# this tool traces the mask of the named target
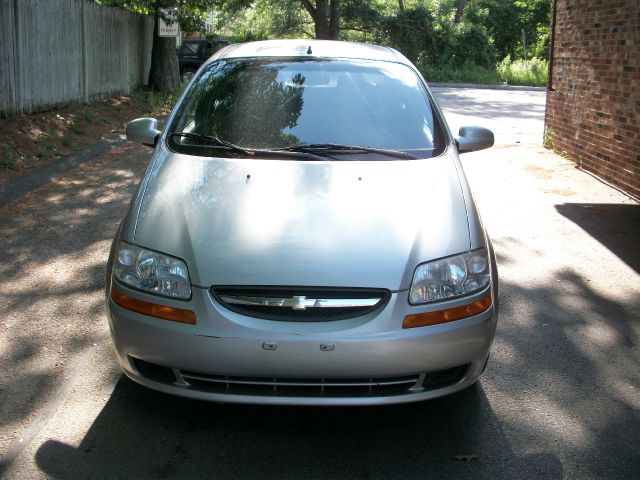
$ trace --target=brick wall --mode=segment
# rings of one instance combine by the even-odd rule
[[[551,139],[553,149],[570,157],[583,168],[640,199],[640,0],[557,0],[552,72],[547,99],[545,121],[547,129],[546,140]]]

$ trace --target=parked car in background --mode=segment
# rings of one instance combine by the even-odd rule
[[[110,328],[120,364],[128,377],[151,388],[187,397],[226,402],[313,405],[364,405],[419,401],[453,393],[474,384],[487,364],[498,315],[498,282],[495,258],[457,154],[492,147],[494,134],[482,127],[465,127],[454,137],[420,73],[404,56],[390,48],[354,43],[308,40],[282,40],[231,45],[212,57],[199,71],[160,133],[156,119],[142,118],[127,125],[127,138],[156,147],[153,156],[113,244],[108,265],[106,290]]]
[[[200,66],[216,52],[224,46],[229,45],[229,41],[225,40],[216,40],[212,41],[203,39],[190,39],[188,40],[183,40],[182,44],[177,48],[177,53],[179,64],[180,75],[182,81],[186,81],[190,79]]]

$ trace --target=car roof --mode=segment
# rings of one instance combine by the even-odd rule
[[[214,58],[287,57],[365,59],[407,64],[411,64],[402,54],[392,48],[369,44],[350,42],[324,40],[286,39],[284,40],[272,40],[233,44],[220,51]]]

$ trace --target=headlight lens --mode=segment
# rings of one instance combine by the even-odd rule
[[[489,263],[486,248],[473,251],[422,264],[417,267],[413,277],[409,299],[411,304],[424,304],[464,296],[481,290],[487,287],[490,281]]]
[[[187,267],[183,260],[122,242],[118,246],[114,256],[113,277],[120,282],[128,286],[147,292],[174,298],[187,299],[191,297],[191,286]]]

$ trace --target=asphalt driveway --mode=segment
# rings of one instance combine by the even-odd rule
[[[339,409],[230,406],[183,400],[143,389],[121,376],[109,340],[104,305],[104,265],[110,240],[148,159],[148,150],[127,143],[68,172],[0,212],[0,362],[0,477],[10,479],[37,478],[516,478],[634,478],[640,470],[640,249],[640,205],[576,168],[573,164],[540,148],[544,93],[436,89],[453,124],[482,124],[497,130],[498,145],[490,150],[464,155],[464,165],[497,253],[501,280],[501,315],[489,367],[476,387],[446,398],[419,404],[379,408]]]

